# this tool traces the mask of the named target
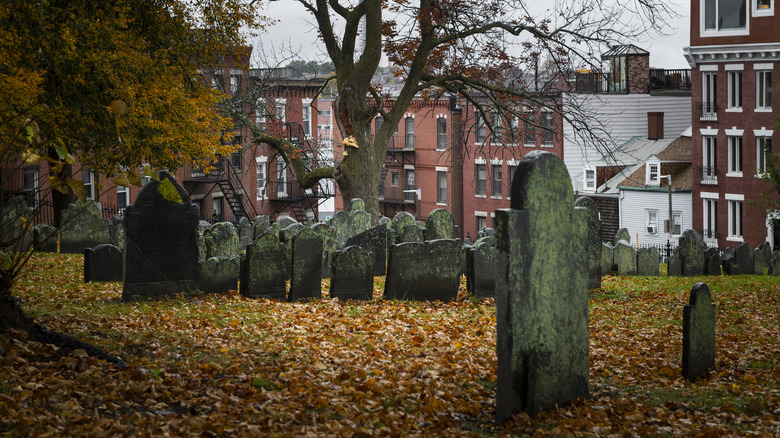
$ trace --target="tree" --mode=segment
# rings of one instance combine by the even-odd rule
[[[593,68],[593,55],[609,44],[624,43],[649,30],[659,31],[672,12],[663,2],[655,0],[637,0],[626,2],[567,0],[555,3],[555,10],[542,10],[526,0],[476,2],[460,0],[380,1],[297,0],[313,15],[322,42],[335,69],[334,79],[338,95],[335,101],[334,116],[345,143],[347,155],[333,167],[309,168],[302,166],[292,145],[253,125],[250,119],[236,114],[254,133],[254,141],[269,143],[291,166],[300,184],[308,188],[322,178],[335,178],[344,199],[362,198],[375,220],[379,217],[378,191],[384,159],[394,128],[414,99],[458,96],[473,103],[482,115],[495,111],[525,120],[524,114],[517,111],[518,103],[531,103],[554,110],[560,110],[543,99],[527,83],[509,81],[506,72],[517,70],[533,72],[541,60],[552,60],[548,68],[558,69],[557,77],[565,77],[574,64]],[[405,77],[405,85],[390,107],[384,105],[389,99],[371,80],[384,54],[392,63],[401,68]],[[588,131],[587,118],[569,112],[563,116],[579,130]],[[371,130],[372,120],[379,114],[385,121],[376,133]]]
[[[209,163],[217,155],[231,152],[233,146],[220,143],[221,133],[233,126],[230,118],[213,111],[223,97],[221,92],[201,83],[198,68],[216,59],[233,54],[245,46],[245,36],[241,29],[260,27],[264,19],[256,14],[253,0],[112,0],[101,2],[82,0],[9,0],[0,4],[0,157],[4,163],[2,175],[7,180],[21,164],[44,160],[50,167],[50,187],[54,200],[66,201],[80,193],[81,184],[71,179],[70,166],[76,160],[96,173],[117,176],[116,181],[122,185],[140,184],[139,167],[144,162],[154,167],[174,169],[182,165]],[[23,328],[36,340],[66,342],[25,317],[9,290],[30,252],[11,241],[0,242],[0,252],[4,252],[0,269],[0,329]],[[29,233],[29,224],[22,230]]]

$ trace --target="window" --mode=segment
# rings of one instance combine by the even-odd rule
[[[549,111],[543,111],[542,114],[542,146],[551,147],[553,144],[554,131],[553,118],[553,113]]]
[[[475,236],[478,236],[480,231],[487,227],[487,219],[486,215],[484,216],[479,215],[481,216],[476,216],[476,232]]]
[[[446,118],[441,117],[437,119],[437,150],[445,150],[447,145],[447,131]]]
[[[231,95],[236,95],[240,92],[241,86],[241,75],[240,71],[231,71],[230,78],[230,87]]]
[[[306,137],[311,137],[311,117],[312,113],[311,100],[309,99],[303,99],[302,102],[302,124],[303,132]]]
[[[213,89],[217,89],[222,88],[223,84],[222,76],[222,72],[218,71],[214,71],[211,77],[211,86]]]
[[[331,110],[329,109],[325,110],[318,110],[317,112],[318,116],[327,117],[331,116]]]
[[[716,140],[716,136],[703,136],[703,161],[702,184],[717,184],[717,161]]]
[[[478,196],[486,196],[486,164],[482,163],[477,163],[475,167],[476,183],[476,189],[475,194]]]
[[[771,142],[771,137],[756,137],[756,167],[757,173],[767,173],[767,155],[771,153],[772,149]]]
[[[38,206],[39,199],[38,186],[38,178],[39,176],[38,169],[23,170],[23,190],[25,198],[29,206],[36,207]]]
[[[754,0],[753,3],[754,4],[753,13],[754,16],[773,16],[773,0]]]
[[[407,117],[405,120],[405,149],[414,149],[415,145],[414,124],[414,117]]]
[[[515,174],[517,168],[517,164],[510,164],[508,165],[509,189],[507,198],[511,197],[512,186]]]
[[[502,164],[493,164],[491,169],[492,181],[491,196],[497,198],[502,198],[502,180],[503,182],[502,173]]]
[[[82,181],[84,186],[85,194],[85,198],[95,200],[96,198],[95,175],[87,169],[82,169]]]
[[[647,163],[647,176],[646,185],[659,185],[659,163]]]
[[[400,183],[400,177],[399,172],[391,172],[391,186],[396,187],[398,187]]]
[[[716,72],[702,72],[702,97],[701,120],[717,120],[716,91]]]
[[[742,176],[742,137],[734,136],[728,136],[728,173],[732,176]]]
[[[584,172],[584,190],[596,190],[596,174],[595,169],[586,169]]]
[[[282,123],[286,122],[286,99],[282,98],[277,98],[275,104],[275,114],[277,121]]]
[[[729,227],[728,236],[730,239],[741,240],[743,235],[742,222],[743,216],[742,205],[742,201],[728,200],[728,207],[729,208],[728,215]]]
[[[128,187],[124,186],[117,186],[117,207],[120,212],[124,212],[129,204],[129,192]]]
[[[771,93],[772,89],[771,82],[771,70],[765,70],[756,72],[757,77],[756,110],[771,110]]]
[[[534,114],[529,111],[525,111],[524,136],[524,144],[528,146],[536,146],[535,125]]]
[[[713,239],[717,238],[717,200],[713,199],[703,199],[703,237],[706,239]]]
[[[505,128],[503,115],[499,111],[495,111],[491,114],[492,126],[495,137],[496,143],[503,141]]]
[[[238,146],[239,150],[235,152],[231,153],[231,164],[235,170],[241,170],[242,166],[242,149],[240,149],[242,140],[242,136],[234,136],[233,141],[233,145]]]
[[[658,210],[646,210],[646,234],[654,235],[658,234]]]
[[[742,71],[728,71],[728,109],[733,110],[741,110],[742,106]]]
[[[672,230],[672,234],[677,235],[681,235],[682,233],[682,213],[680,212],[673,212],[672,214],[672,218],[674,222],[674,224]]]
[[[437,203],[442,204],[446,204],[447,200],[447,171],[437,171]]]
[[[485,122],[484,118],[481,113],[476,113],[476,127],[475,140],[477,143],[481,143],[485,141],[486,137],[486,129]]]
[[[277,172],[277,195],[285,196],[287,194],[286,174],[285,164],[284,161],[279,160],[276,162]]]
[[[405,191],[405,201],[414,201],[416,194],[411,191],[415,190],[415,171],[412,169],[406,169],[406,184],[404,189]]]
[[[213,221],[217,222],[223,220],[223,197],[219,197],[213,196],[212,198],[213,212]]]
[[[267,110],[266,109],[266,100],[263,98],[258,98],[256,102],[255,115],[255,122],[257,125],[264,124],[266,121]]]
[[[256,191],[257,189],[256,195],[258,199],[263,199],[265,196],[266,185],[267,163],[267,157],[256,157]]]
[[[704,27],[705,31],[741,30],[746,28],[746,0],[704,0],[703,13]]]

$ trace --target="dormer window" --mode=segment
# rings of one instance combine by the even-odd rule
[[[660,163],[647,163],[646,176],[647,174],[646,181],[646,185],[656,186],[660,185],[659,180],[659,173]]]

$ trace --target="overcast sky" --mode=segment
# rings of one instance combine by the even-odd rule
[[[269,52],[283,45],[301,53],[302,58],[308,60],[324,57],[324,49],[317,38],[317,34],[312,24],[313,18],[298,2],[289,0],[269,2],[264,15],[280,20],[278,24],[270,27],[267,32],[260,36],[261,42],[254,41],[256,55],[261,45]],[[690,2],[686,0],[672,0],[677,6],[669,5],[676,8],[680,17],[675,19],[668,23],[668,36],[662,37],[655,35],[648,35],[644,41],[632,41],[632,43],[650,52],[650,67],[673,69],[685,69],[690,68],[683,56],[683,47],[689,46],[689,18]]]

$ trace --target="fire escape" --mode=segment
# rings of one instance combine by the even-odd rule
[[[417,209],[416,194],[408,190],[415,190],[417,186],[415,179],[415,163],[414,134],[407,134],[402,141],[398,141],[398,135],[393,135],[389,143],[380,179],[380,204],[384,216],[391,217],[401,211],[409,211],[415,214]],[[386,182],[386,176],[393,170],[397,171],[390,174],[394,179],[397,174],[398,181],[391,180],[389,188]]]
[[[207,173],[200,169],[192,169],[188,178],[184,179],[185,187],[191,187],[203,184],[210,184],[209,194],[217,187],[222,194],[226,203],[233,215],[233,221],[237,222],[242,216],[251,220],[258,214],[250,198],[244,195],[246,191],[241,181],[240,164],[237,166],[234,162],[234,157],[227,158],[221,157],[214,166],[212,170]],[[214,220],[220,220],[223,218],[214,218]]]

